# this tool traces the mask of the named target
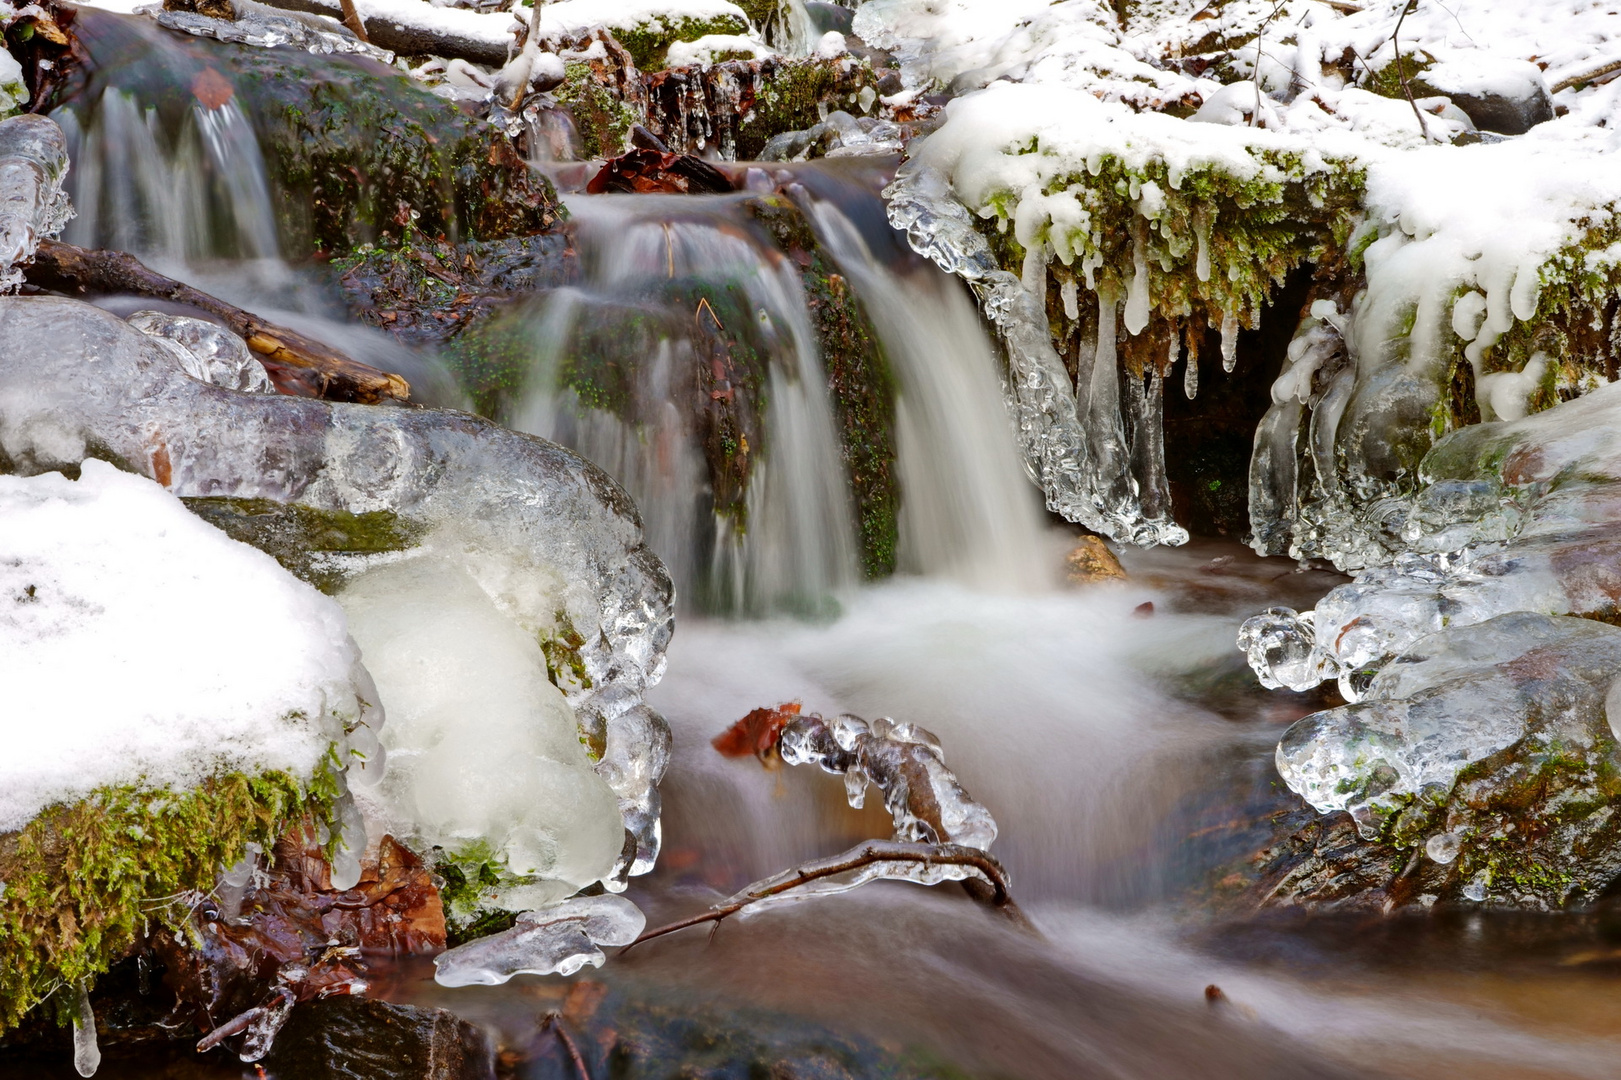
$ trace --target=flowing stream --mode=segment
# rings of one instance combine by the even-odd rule
[[[998,384],[998,358],[963,287],[904,249],[861,169],[806,165],[785,191],[872,321],[896,379],[895,462],[901,495],[895,577],[866,582],[823,359],[799,274],[743,211],[744,196],[570,196],[584,278],[527,306],[528,374],[507,421],[570,445],[614,473],[640,505],[653,546],[677,579],[683,609],[664,680],[647,698],[675,728],[675,755],[665,785],[664,851],[656,872],[629,887],[654,924],[695,911],[752,880],[889,830],[882,808],[848,809],[839,782],[805,769],[772,771],[713,753],[708,740],[754,707],[798,700],[809,710],[913,720],[938,734],[965,787],[997,816],[997,849],[1039,934],[1016,931],[951,890],[884,884],[648,944],[586,976],[627,1000],[716,1015],[726,1031],[805,1031],[804,1039],[858,1040],[857,1061],[909,1060],[925,1075],[1020,1077],[1278,1077],[1327,1076],[1614,1077],[1621,1055],[1616,929],[1595,918],[1473,915],[1430,920],[1228,915],[1219,871],[1263,839],[1278,734],[1319,699],[1261,691],[1232,642],[1245,615],[1277,603],[1304,608],[1342,579],[1211,542],[1127,556],[1125,582],[1064,585],[1062,561],[1075,536],[1046,517],[1019,463]],[[73,242],[117,247],[406,376],[435,404],[465,401],[447,372],[374,332],[343,326],[310,277],[282,261],[257,148],[239,112],[203,110],[181,134],[161,133],[135,97],[109,93],[92,122],[64,118],[75,141]],[[769,349],[763,393],[769,442],[745,489],[746,530],[721,515],[679,382],[695,348],[691,334],[662,332],[630,376],[642,406],[637,423],[587,405],[561,379],[580,325],[632,307],[690,317],[690,289],[672,300],[670,280],[738,285]],[[399,1001],[442,1003],[522,1046],[567,995],[563,980],[522,977],[500,988],[442,989],[424,964],[406,963],[377,992]],[[212,1059],[148,1075],[255,1075]],[[561,1057],[539,1055],[521,1075],[571,1075]],[[607,1054],[594,1028],[581,1035],[586,1055]]]

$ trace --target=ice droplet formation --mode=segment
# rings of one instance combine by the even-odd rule
[[[74,988],[76,999],[72,1016],[73,1040],[73,1060],[75,1069],[81,1077],[91,1077],[97,1072],[101,1059],[96,1030],[94,1013],[89,997],[87,984],[81,980]]]

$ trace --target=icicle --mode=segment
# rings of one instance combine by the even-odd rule
[[[97,1041],[94,1013],[89,998],[87,984],[82,981],[77,984],[77,999],[73,1023],[74,1067],[80,1076],[89,1077],[95,1075],[101,1060],[101,1055]]]
[[[1239,324],[1237,310],[1225,312],[1220,327],[1222,364],[1224,372],[1231,374],[1236,367],[1236,353]]]
[[[1191,401],[1196,398],[1199,384],[1198,357],[1198,349],[1190,334],[1184,377],[1184,390],[1187,400]],[[1171,361],[1173,365],[1178,343],[1173,339]]]
[[[1124,324],[1127,331],[1134,336],[1142,331],[1148,323],[1150,306],[1148,268],[1146,257],[1146,220],[1140,216],[1133,216],[1132,245],[1134,272],[1128,289],[1124,312]]]
[[[1061,282],[1060,293],[1066,317],[1072,321],[1078,320],[1079,314],[1077,281],[1072,277],[1067,277]]]
[[[1160,371],[1152,369],[1147,373],[1146,387],[1143,378],[1133,376],[1129,382],[1133,418],[1132,439],[1132,463],[1138,486],[1140,503],[1144,517],[1156,521],[1170,519],[1171,503],[1165,461],[1163,418],[1164,377]]]
[[[1202,205],[1195,210],[1193,217],[1197,248],[1195,270],[1197,279],[1202,282],[1210,281],[1211,268],[1209,240],[1211,227],[1209,217]]]

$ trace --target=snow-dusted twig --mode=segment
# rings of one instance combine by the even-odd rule
[[[1395,55],[1396,70],[1403,92],[1419,123],[1421,133],[1426,143],[1434,141],[1431,136],[1422,110],[1417,106],[1405,68],[1399,44],[1399,33],[1406,16],[1417,8],[1419,0],[1406,0],[1398,17],[1392,32],[1392,45]]]
[[[1597,67],[1579,72],[1561,79],[1550,87],[1550,94],[1556,94],[1583,83],[1589,83],[1610,74],[1621,70],[1621,59],[1615,59]]]

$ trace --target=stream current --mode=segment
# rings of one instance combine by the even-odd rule
[[[1260,690],[1232,642],[1244,616],[1277,603],[1304,609],[1342,579],[1212,541],[1125,555],[1127,581],[1074,587],[1061,582],[1071,531],[1048,520],[1018,463],[998,387],[995,355],[961,286],[910,254],[886,226],[874,183],[859,169],[807,166],[789,190],[882,336],[898,384],[897,461],[903,494],[896,577],[863,584],[824,376],[798,281],[730,196],[571,197],[585,280],[535,302],[533,374],[506,422],[566,442],[614,473],[636,499],[684,600],[666,677],[647,697],[672,723],[676,751],[665,783],[664,850],[656,870],[629,888],[653,925],[697,910],[748,882],[890,830],[883,809],[850,810],[838,782],[808,769],[769,770],[714,754],[708,740],[752,708],[798,699],[809,710],[911,720],[940,735],[950,765],[1001,826],[996,850],[1039,937],[1006,926],[952,890],[882,884],[653,942],[573,980],[521,977],[501,987],[439,988],[426,963],[404,962],[373,993],[396,1001],[443,1005],[498,1032],[514,1076],[568,1076],[572,1067],[539,1028],[548,1010],[578,1017],[577,1038],[592,1075],[1130,1077],[1468,1076],[1613,1078],[1621,1060],[1621,930],[1598,916],[1475,915],[1417,919],[1233,914],[1222,904],[1221,869],[1265,842],[1278,734],[1322,699]],[[313,277],[281,259],[255,144],[239,112],[173,141],[162,138],[136,100],[109,93],[92,122],[74,120],[74,242],[132,250],[162,268],[407,376],[430,404],[466,405],[453,376],[427,349],[407,355],[377,332],[346,327]],[[687,423],[673,399],[641,430],[563,399],[552,376],[568,323],[600,301],[654,303],[660,278],[741,280],[774,342],[768,398],[774,442],[747,493],[751,528],[739,537],[716,525]],[[696,1059],[704,1047],[742,1046],[725,1071],[613,1072],[613,1041],[638,1022],[669,1035],[671,1061]],[[255,1076],[254,1067],[185,1055],[184,1060],[127,1062],[120,1076]],[[653,399],[666,376],[656,355],[637,375]],[[608,988],[600,1012],[584,1008],[576,984]],[[663,364],[681,358],[682,340],[667,339]]]

